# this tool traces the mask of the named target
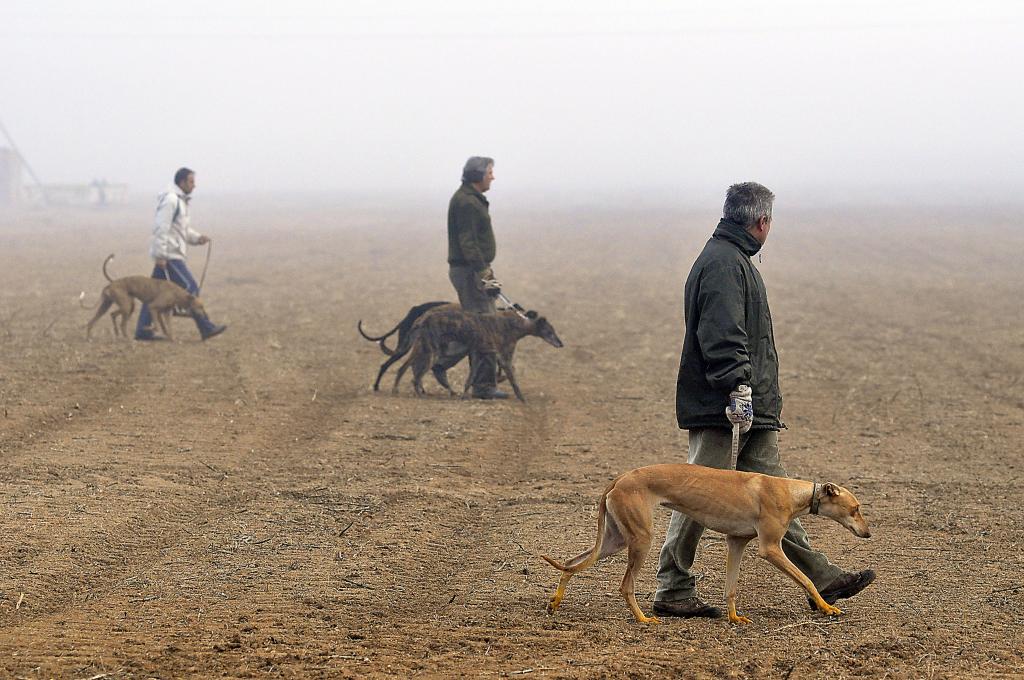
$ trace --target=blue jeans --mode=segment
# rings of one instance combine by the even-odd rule
[[[151,276],[157,279],[166,279],[168,272],[172,282],[184,288],[191,294],[195,295],[198,291],[198,286],[183,260],[167,260],[167,271],[156,265]],[[153,332],[152,326],[153,320],[148,305],[143,304],[138,321],[136,331],[136,337],[151,337]],[[214,328],[215,324],[205,317],[194,316],[193,318],[201,334],[204,335]]]

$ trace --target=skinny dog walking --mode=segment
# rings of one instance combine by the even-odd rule
[[[91,330],[96,321],[114,304],[118,307],[111,314],[115,336],[121,335],[127,337],[127,323],[134,311],[134,298],[149,306],[166,338],[172,339],[169,323],[172,312],[175,308],[185,309],[198,323],[206,318],[206,313],[199,298],[181,287],[169,281],[140,276],[131,276],[112,280],[107,271],[107,263],[115,257],[112,253],[104,261],[102,269],[104,275],[110,283],[102,290],[100,303],[94,316],[87,324],[87,338],[91,337]],[[80,294],[80,306],[85,294]]]
[[[532,311],[522,314],[517,310],[506,310],[501,313],[489,315],[475,314],[457,307],[435,309],[420,318],[413,327],[410,338],[409,356],[399,369],[394,382],[393,393],[397,393],[399,383],[406,370],[412,367],[414,392],[418,397],[424,394],[422,379],[428,369],[433,368],[435,377],[454,396],[454,392],[448,384],[443,368],[438,368],[437,361],[444,357],[451,345],[457,343],[469,351],[471,362],[471,370],[466,381],[463,396],[467,395],[474,384],[480,364],[472,360],[483,354],[494,355],[498,366],[505,372],[516,395],[521,401],[525,401],[517,382],[512,363],[516,345],[519,340],[529,335],[537,336],[556,348],[564,346],[552,325],[543,317]]]
[[[743,551],[749,540],[758,537],[758,554],[805,589],[819,611],[831,616],[842,614],[841,610],[825,601],[813,584],[784,554],[781,542],[792,519],[807,514],[819,514],[834,520],[858,537],[870,538],[870,528],[860,512],[860,504],[850,491],[831,483],[821,485],[806,481],[731,470],[720,470],[692,464],[661,464],[635,469],[617,478],[601,496],[598,509],[598,535],[594,547],[563,564],[543,555],[543,559],[563,573],[548,607],[549,613],[557,610],[564,596],[566,586],[571,577],[606,557],[628,548],[628,565],[620,590],[637,622],[658,624],[659,618],[646,616],[639,608],[634,593],[636,575],[651,548],[654,505],[660,505],[684,514],[705,527],[726,535],[728,547],[726,590],[729,620],[734,623],[750,623],[749,619],[736,613],[736,601],[738,573]]]

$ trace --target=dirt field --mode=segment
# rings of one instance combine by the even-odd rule
[[[685,460],[685,435],[674,426],[673,406],[684,274],[716,222],[715,205],[705,213],[534,213],[493,200],[500,255],[495,268],[509,295],[548,316],[567,345],[559,351],[530,337],[516,355],[527,404],[464,402],[439,396],[416,400],[407,381],[398,396],[369,389],[383,354],[355,334],[356,319],[384,331],[417,302],[452,298],[444,264],[443,205],[408,211],[357,209],[330,203],[239,208],[199,196],[195,203],[196,222],[216,239],[204,296],[213,320],[230,324],[227,334],[201,344],[189,319],[175,319],[177,343],[116,342],[105,319],[87,343],[79,291],[93,304],[104,282],[98,267],[110,251],[116,274],[147,273],[148,203],[107,211],[55,210],[0,216],[0,504],[0,677],[138,678],[195,676],[350,677],[1024,677],[1024,505],[1019,501],[1024,465],[1024,312],[1020,212],[922,211],[794,212],[781,203],[761,267],[772,301],[786,400],[783,456],[791,476],[839,482],[858,493],[875,536],[865,542],[820,517],[804,521],[815,543],[845,568],[875,568],[879,579],[833,622],[809,610],[798,588],[748,550],[740,575],[740,610],[755,621],[744,628],[706,619],[635,625],[617,591],[625,561],[618,555],[574,580],[557,617],[543,611],[557,575],[537,554],[567,557],[592,544],[596,498],[608,480],[633,466]],[[704,597],[723,604],[725,542],[709,535],[697,561]],[[651,553],[638,588],[642,608],[650,610],[657,556]],[[201,270],[203,249],[194,250],[193,269]]]

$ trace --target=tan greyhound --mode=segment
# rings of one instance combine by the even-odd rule
[[[102,270],[104,275],[110,283],[103,288],[99,305],[94,316],[87,324],[87,338],[91,336],[91,330],[96,321],[114,304],[118,307],[111,314],[115,336],[119,334],[127,338],[126,325],[134,310],[134,298],[148,305],[165,336],[172,340],[169,325],[169,318],[175,307],[186,309],[193,315],[205,317],[206,313],[201,301],[182,287],[168,280],[141,276],[131,276],[113,280],[107,272],[107,264],[114,257],[112,253],[104,260]],[[80,305],[84,307],[83,299],[86,293],[82,292],[79,301]]]
[[[870,538],[870,528],[860,512],[860,504],[851,492],[840,486],[731,470],[723,470],[690,464],[662,464],[634,469],[613,481],[602,495],[598,506],[598,534],[595,546],[564,564],[542,555],[543,559],[563,573],[547,608],[552,614],[562,602],[566,586],[571,577],[606,557],[628,548],[628,565],[620,590],[636,620],[643,623],[659,623],[657,617],[646,617],[637,604],[634,592],[635,577],[651,547],[654,505],[660,505],[687,515],[707,528],[725,534],[728,547],[726,589],[729,620],[733,623],[749,623],[750,619],[736,613],[738,571],[744,548],[751,539],[758,537],[758,554],[802,586],[820,611],[830,616],[840,615],[842,610],[824,601],[812,582],[784,555],[780,542],[793,518],[810,513],[831,518],[860,538]]]

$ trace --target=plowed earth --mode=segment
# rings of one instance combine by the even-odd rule
[[[865,211],[853,215],[779,210],[761,267],[774,313],[786,403],[781,453],[791,476],[839,482],[858,493],[875,537],[861,541],[823,518],[804,521],[815,544],[844,568],[876,568],[879,579],[831,621],[809,610],[798,587],[748,550],[740,574],[740,610],[754,621],[743,628],[705,619],[636,625],[617,592],[625,558],[613,557],[575,579],[557,616],[544,613],[557,576],[537,555],[573,556],[593,543],[596,499],[610,478],[638,465],[685,460],[686,438],[673,424],[674,379],[682,335],[681,282],[718,218],[714,214],[515,211],[496,195],[492,205],[500,247],[495,269],[511,297],[547,315],[567,345],[559,351],[532,337],[522,342],[516,359],[527,404],[450,400],[431,384],[428,398],[369,389],[383,355],[354,332],[358,318],[372,331],[387,330],[415,303],[452,298],[444,261],[443,206],[402,212],[321,204],[240,207],[197,196],[196,224],[215,238],[204,298],[214,320],[230,324],[227,334],[202,344],[188,319],[175,319],[177,341],[146,344],[114,339],[105,318],[86,342],[78,291],[93,305],[104,283],[99,264],[112,251],[117,275],[147,273],[148,204],[101,211],[47,210],[0,216],[0,551],[0,677],[257,677],[983,677],[1024,675],[1021,625],[1024,594],[1024,459],[1024,307],[1021,303],[1023,230],[1017,213]],[[723,603],[725,542],[707,535],[697,561],[702,595]],[[650,611],[657,553],[651,552],[638,585],[641,606]],[[198,247],[190,259],[197,276],[205,253]]]

